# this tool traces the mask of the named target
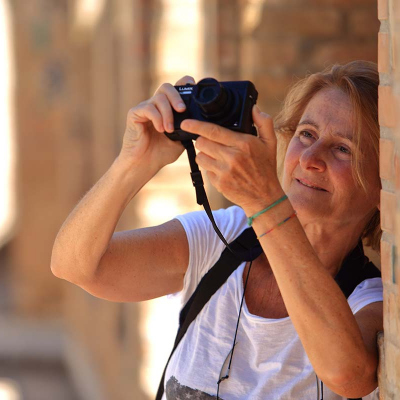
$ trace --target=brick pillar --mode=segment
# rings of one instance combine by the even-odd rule
[[[238,80],[240,76],[240,41],[241,37],[240,26],[241,15],[240,10],[240,0],[202,0],[202,10],[204,14],[204,46],[202,62],[204,71],[207,76],[211,76],[221,80]]]
[[[50,273],[50,256],[54,238],[65,215],[59,189],[65,183],[59,179],[59,162],[58,151],[64,137],[70,135],[68,115],[68,78],[67,68],[69,57],[67,1],[50,2],[42,0],[23,1],[17,0],[9,2],[13,17],[16,84],[15,100],[16,110],[17,174],[17,224],[14,237],[10,244],[11,284],[15,311],[20,314],[41,315],[59,315],[63,283]]]
[[[400,263],[398,257],[398,253],[400,246],[400,212],[398,207],[400,192],[400,123],[399,116],[400,94],[400,5],[397,1],[385,0],[378,0],[378,16],[381,22],[380,31],[378,35],[378,67],[380,75],[379,100],[379,120],[381,128],[380,151],[380,174],[382,181],[381,208],[383,236],[381,241],[382,275],[384,287],[384,339],[380,338],[381,361],[380,370],[380,387],[381,399],[387,400],[398,399],[400,395],[400,295],[399,291],[400,277]]]
[[[71,44],[70,83],[70,133],[64,140],[64,148],[60,149],[63,175],[63,197],[67,199],[69,212],[80,198],[107,170],[119,152],[125,128],[126,116],[129,109],[148,97],[153,73],[150,54],[150,41],[153,18],[151,13],[157,0],[107,0],[103,3],[95,1],[96,17],[92,20],[81,16],[82,10],[78,10],[71,20],[70,33]],[[65,309],[68,334],[66,357],[74,383],[83,398],[89,400],[124,400],[132,398],[139,400],[147,398],[143,390],[143,383],[140,375],[144,352],[140,326],[143,322],[142,304],[119,304],[96,298],[69,283],[66,293]],[[130,229],[139,224],[135,205],[132,201],[121,218],[117,230]],[[69,168],[68,157],[80,163],[73,163]]]

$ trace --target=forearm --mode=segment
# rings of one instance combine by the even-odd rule
[[[78,284],[92,279],[102,257],[106,251],[120,217],[126,206],[145,183],[156,173],[148,165],[140,164],[134,167],[125,159],[119,156],[105,174],[82,199],[68,217],[61,228],[56,238],[53,249],[51,264],[52,271],[55,275]]]
[[[340,386],[353,379],[361,378],[364,373],[364,367],[371,364],[360,330],[344,296],[330,273],[321,262],[311,245],[298,219],[293,217],[283,225],[264,236],[260,240],[276,279],[288,312],[314,369],[321,379],[329,385]],[[253,225],[257,235],[260,235],[293,213],[293,208],[287,201],[255,219]],[[253,210],[248,210],[245,214],[250,215],[254,214]]]

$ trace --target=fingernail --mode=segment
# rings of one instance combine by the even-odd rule
[[[167,128],[169,132],[173,132],[174,130],[174,125],[172,123],[168,123],[167,126]]]
[[[180,109],[185,109],[186,107],[186,106],[183,102],[179,102],[181,103],[178,103],[177,107]]]
[[[261,112],[260,108],[256,105],[254,105],[255,110],[259,115]]]

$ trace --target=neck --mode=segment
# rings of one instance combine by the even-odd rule
[[[359,226],[355,227],[345,226],[334,226],[333,224],[308,221],[303,221],[300,215],[299,217],[308,238],[317,255],[325,267],[327,269],[331,272],[332,276],[335,276],[339,270],[345,258],[356,246],[361,236],[363,229]]]

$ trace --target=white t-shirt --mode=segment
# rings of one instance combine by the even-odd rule
[[[229,378],[220,384],[219,398],[224,400],[263,399],[283,400],[288,399],[317,399],[317,383],[315,374],[290,318],[274,319],[263,318],[250,313],[244,300],[238,331],[235,349]],[[201,400],[216,399],[217,384],[222,366],[227,364],[226,359],[232,347],[243,289],[242,277],[245,264],[243,262],[213,296],[190,326],[185,336],[175,351],[166,371],[164,399],[170,400],[181,399],[192,399]],[[187,235],[190,253],[188,269],[184,281],[184,287],[181,293],[183,306],[186,303],[207,271],[216,263],[225,247],[215,233],[209,220],[204,212],[193,212],[176,218],[182,223]],[[233,241],[247,227],[245,214],[241,208],[235,206],[214,212],[216,223],[228,242]],[[347,300],[354,314],[368,304],[383,300],[381,278],[375,278],[361,282]],[[324,387],[324,400],[338,400],[343,398]]]

